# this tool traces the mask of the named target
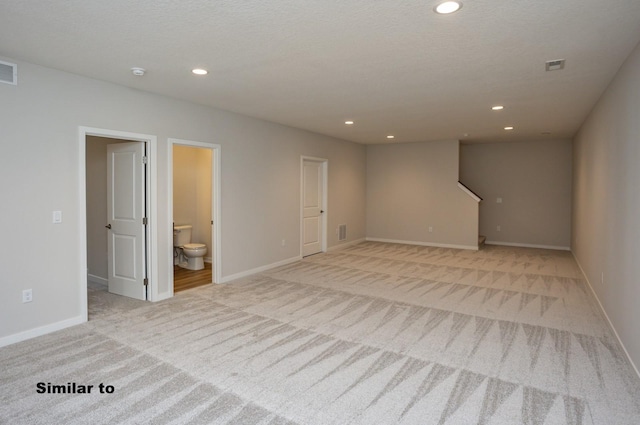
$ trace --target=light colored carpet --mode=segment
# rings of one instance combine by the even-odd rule
[[[640,382],[601,314],[569,252],[486,246],[480,252],[367,242],[340,251],[312,256],[302,261],[224,285],[213,285],[186,291],[169,300],[154,304],[134,301],[94,289],[90,290],[90,321],[86,324],[0,349],[0,422],[10,424],[297,424],[640,424]],[[114,385],[114,394],[36,394],[37,382]]]

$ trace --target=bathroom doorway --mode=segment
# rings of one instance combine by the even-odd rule
[[[171,188],[170,192],[169,209],[171,216],[173,240],[171,246],[171,263],[174,271],[171,284],[174,293],[204,285],[219,282],[220,276],[220,227],[219,212],[220,202],[219,177],[220,149],[219,145],[173,139],[169,139],[169,172]]]

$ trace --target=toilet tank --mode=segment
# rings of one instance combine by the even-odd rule
[[[181,247],[191,242],[192,225],[178,225],[174,227],[173,245],[176,246]]]

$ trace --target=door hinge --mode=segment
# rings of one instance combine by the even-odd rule
[[[143,156],[142,159],[143,164],[147,164],[148,162],[148,158],[147,156]]]
[[[144,217],[142,220],[142,224],[146,226],[148,224],[148,220],[147,217]]]
[[[148,286],[149,280],[148,282],[148,278],[144,278],[143,281],[144,286]]]

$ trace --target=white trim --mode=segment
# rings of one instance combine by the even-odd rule
[[[44,335],[84,323],[86,321],[85,316],[81,315],[39,327],[0,338],[0,347],[2,347],[30,339]]]
[[[167,291],[160,293],[158,296],[154,301],[155,302],[159,302],[164,300],[169,299],[173,297],[173,293],[170,291]],[[171,270],[173,270],[172,267]]]
[[[622,341],[612,322],[606,312],[596,292],[590,282],[584,270],[577,257],[573,251],[571,251],[573,257],[577,264],[598,304],[608,323],[624,352],[628,360],[639,378],[640,376],[640,372],[638,368],[633,361],[630,355]]]
[[[477,202],[481,202],[483,200],[480,198],[475,194],[469,190],[469,189],[459,182],[457,184],[459,188],[469,195],[469,196]]]
[[[221,207],[221,145],[219,144],[172,138],[168,138],[168,170],[167,174],[168,184],[168,202],[167,206],[168,216],[167,228],[171,229],[173,225],[173,146],[178,145],[210,149],[212,150],[212,219],[214,223],[212,240],[214,256],[210,258],[213,270],[213,283],[222,283],[222,261],[221,248],[222,244]],[[173,254],[173,234],[172,230],[169,234],[168,246],[172,248],[168,251],[168,264],[172,264],[169,275],[169,291],[171,295],[165,298],[173,297],[173,265],[174,261]]]
[[[331,246],[333,247],[328,248],[327,252],[331,252],[341,250],[346,248],[366,241],[366,238],[362,238],[348,242],[344,242],[337,245]]]
[[[496,241],[492,241],[486,240],[484,244],[491,245],[509,246],[518,247],[544,249],[556,250],[571,251],[570,247],[562,246],[543,245],[531,244],[516,243]]]
[[[108,279],[103,278],[95,275],[89,274],[87,274],[87,280],[91,282],[99,284],[104,286],[108,286]]]
[[[298,256],[287,259],[259,267],[224,277],[222,279],[220,283],[225,283],[244,277],[251,275],[269,270],[274,268],[286,265],[302,260],[302,256]]]
[[[79,244],[79,275],[81,315],[87,322],[88,314],[87,276],[88,275],[87,258],[86,199],[86,142],[87,136],[103,137],[142,142],[147,142],[147,153],[148,161],[146,194],[147,198],[149,226],[147,230],[148,242],[148,273],[149,285],[146,300],[153,301],[161,300],[158,287],[159,267],[157,247],[158,235],[158,206],[157,201],[158,197],[157,182],[157,136],[130,132],[79,126],[78,130],[79,140],[79,156],[78,160],[79,178],[78,194],[79,200],[78,208]]]
[[[323,176],[323,191],[322,210],[324,211],[322,219],[323,223],[323,233],[321,236],[321,252],[327,252],[327,243],[328,221],[329,210],[328,201],[328,159],[301,155],[300,160],[300,241],[299,250],[301,259],[303,256],[304,234],[303,220],[304,210],[304,161],[319,162],[322,164]]]
[[[374,238],[367,237],[366,241],[380,242],[391,243],[403,244],[434,247],[447,248],[459,249],[472,250],[476,251],[479,249],[477,246],[473,246],[450,244],[445,244],[428,242],[414,241],[398,240],[394,239]]]

